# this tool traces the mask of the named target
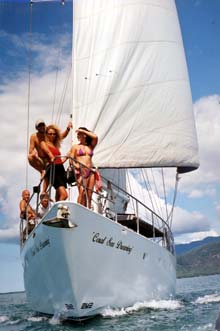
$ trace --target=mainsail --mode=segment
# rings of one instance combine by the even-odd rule
[[[73,79],[74,83],[73,94],[73,122],[76,128],[80,126],[85,126],[97,133],[99,137],[99,143],[96,147],[94,161],[95,165],[102,168],[167,167],[177,167],[186,171],[198,168],[198,150],[190,88],[181,35],[176,8],[174,0],[74,0],[73,53]]]

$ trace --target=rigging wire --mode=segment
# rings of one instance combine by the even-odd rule
[[[29,32],[28,53],[28,82],[27,111],[27,118],[26,139],[26,150],[28,155],[29,145],[29,139],[30,131],[29,133],[30,121],[30,108],[31,88],[31,78],[32,62],[32,58],[33,38],[33,30],[32,32],[33,26],[33,4],[36,2],[40,2],[42,1],[30,0],[29,0],[29,4],[30,8],[29,13]],[[58,71],[59,69],[57,65],[56,75],[55,88],[53,106],[52,120],[53,120],[55,104],[56,93],[58,76]],[[28,168],[28,160],[26,157],[26,163],[25,176],[26,188],[28,184],[28,175],[29,177]],[[62,106],[63,108],[64,97],[65,99],[65,93],[63,93],[63,97]],[[64,0],[60,0],[62,6],[63,4],[64,6]],[[67,80],[68,82],[69,78],[69,76]],[[65,87],[66,85],[68,83],[65,83]]]
[[[129,170],[126,170],[127,180],[130,194],[132,195],[132,192],[130,180]],[[135,210],[134,199],[132,199],[131,202],[133,210],[134,212]]]
[[[147,189],[148,194],[151,204],[152,208],[150,208],[156,212],[159,211],[156,201],[156,199],[154,199],[153,190],[151,186],[147,171],[147,168],[145,172],[143,168],[142,169],[142,176],[144,180],[146,189]],[[153,213],[152,216],[153,218]],[[158,215],[160,216],[159,213]],[[155,200],[155,204],[154,202]]]
[[[68,84],[71,74],[72,70],[71,66],[70,65],[70,69],[68,73],[67,72],[66,80],[65,80],[63,89],[62,94],[60,98],[60,100],[57,112],[55,123],[59,124],[61,115],[62,115],[63,109],[63,107],[64,103],[67,90]]]
[[[33,4],[32,0],[30,0],[30,5],[29,3],[30,8],[30,12],[29,31],[29,42],[28,63],[28,96],[27,115],[27,119],[26,138],[26,152],[28,155],[29,145],[29,133],[30,115],[30,102],[31,84],[31,76],[32,54],[32,12],[32,8]],[[28,160],[26,156],[26,166],[25,175],[26,189],[28,185]]]
[[[74,114],[74,109],[76,109],[75,98],[74,99],[75,83],[75,74],[76,62],[74,53],[75,35],[76,35],[74,30],[74,32],[72,40],[72,59],[71,57],[72,63],[72,76],[71,74],[72,80],[72,114],[72,118],[74,115],[75,121],[77,121],[77,113]],[[75,2],[74,0],[72,5],[73,7],[73,22],[77,21],[76,20],[75,6]],[[74,141],[74,134],[75,130],[72,130],[72,141]],[[73,126],[76,130],[76,123],[73,123]]]
[[[175,205],[178,189],[178,183],[180,179],[180,177],[178,172],[177,170],[175,184],[174,193],[172,205],[170,213],[167,219],[167,223],[169,224],[170,228],[172,227],[173,215]],[[170,224],[169,222],[170,219]]]
[[[147,169],[146,171],[146,173],[142,167],[141,172],[142,176],[146,189],[148,193],[149,199],[151,203],[152,210],[156,209],[154,207],[153,199],[152,199],[150,191],[151,187],[147,173]]]
[[[56,95],[57,88],[58,72],[59,71],[58,64],[60,59],[60,55],[61,51],[59,51],[58,59],[56,69],[55,81],[54,92],[53,103],[52,114],[52,118],[51,119],[53,124],[54,114],[55,109]]]
[[[148,192],[150,200],[152,205],[152,209],[156,211],[157,211],[158,215],[159,213],[160,207],[159,209],[158,204],[156,198],[155,198],[153,193],[154,193],[153,189],[151,185],[147,171],[147,168],[145,172],[142,168],[142,175],[146,176],[148,185],[149,189],[148,187]]]
[[[59,103],[57,110],[56,119],[54,119],[55,115],[55,109],[57,90],[57,86],[59,70],[60,69],[59,67],[61,55],[62,50],[60,45],[56,69],[55,81],[54,92],[53,101],[52,118],[52,122],[54,122],[57,124],[59,124],[61,115],[63,110],[63,106],[66,94],[69,78],[71,72],[71,68],[70,71],[67,75],[67,77],[64,84],[63,91],[62,91]],[[61,10],[62,15],[61,22],[61,23],[64,22],[64,11]],[[64,0],[60,0],[62,6],[66,5]]]
[[[160,197],[156,183],[155,178],[153,173],[153,169],[151,169],[151,172],[152,176],[155,189],[156,194],[158,198],[159,199],[155,199],[155,200],[157,206],[158,212],[159,214],[159,208],[160,210],[162,219],[163,217],[164,219],[163,214],[163,210],[161,202]]]
[[[87,67],[87,77],[84,77],[85,87],[83,90],[83,100],[82,98],[83,106],[82,104],[83,108],[85,104],[87,104],[87,108],[86,110],[88,114],[89,101],[90,93],[90,86],[89,81],[90,79],[94,79],[94,77],[90,77],[92,70],[93,66],[94,68],[93,62],[93,58],[92,54],[94,54],[95,49],[95,45],[96,39],[93,37],[94,38],[90,38],[90,45],[89,49],[90,49],[89,55],[89,59]],[[95,25],[93,19],[91,19],[90,26],[91,36],[95,36],[94,35],[94,31]],[[91,129],[94,130],[94,128]]]
[[[168,213],[167,202],[166,189],[165,185],[164,172],[162,167],[161,169],[162,177],[163,187],[164,195],[164,199],[166,211],[166,216],[168,220]]]

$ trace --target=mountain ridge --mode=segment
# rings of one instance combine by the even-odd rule
[[[208,237],[208,240],[199,241],[196,246],[195,241],[193,245],[186,246],[188,250],[183,253],[177,255],[177,278],[193,277],[198,276],[212,275],[216,274],[220,274],[220,238],[216,237],[214,238],[219,238],[218,240],[209,239],[213,237]],[[203,244],[200,243],[203,242]]]
[[[216,242],[220,242],[220,236],[213,237],[209,236],[201,240],[195,241],[189,242],[191,243],[181,244],[177,244],[175,245],[176,255],[179,255],[187,252],[191,250],[200,246],[202,246],[209,243]]]

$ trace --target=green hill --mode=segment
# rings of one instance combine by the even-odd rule
[[[188,277],[207,275],[220,274],[220,243],[216,242],[215,243],[211,243],[195,248],[188,252],[177,256],[177,278]]]
[[[176,255],[179,255],[187,252],[192,250],[192,249],[200,247],[204,245],[216,242],[220,242],[220,237],[218,236],[214,236],[216,237],[207,237],[201,240],[195,241],[189,243],[183,244],[176,244],[175,247]]]

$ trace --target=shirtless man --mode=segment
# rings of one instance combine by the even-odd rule
[[[24,220],[27,220],[27,226],[28,234],[34,229],[35,225],[35,221],[36,215],[34,211],[30,205],[28,205],[30,198],[30,194],[29,190],[26,189],[22,191],[22,198],[19,205],[20,209],[20,218]],[[26,230],[25,228],[23,234],[25,237]]]
[[[28,216],[28,220],[35,219],[36,215],[34,211],[30,205],[28,205],[30,198],[30,194],[29,190],[26,189],[22,191],[22,198],[19,205],[20,209],[20,218],[25,219],[26,219],[26,216]]]
[[[45,140],[45,133],[46,125],[44,121],[40,119],[36,121],[35,126],[37,132],[31,135],[30,140],[29,150],[28,159],[30,165],[40,172],[42,178],[44,175],[46,163],[46,156],[44,152],[42,150],[40,146],[40,143]],[[62,134],[62,139],[63,139],[67,136],[69,132],[72,127],[72,123],[70,121],[65,131]]]

